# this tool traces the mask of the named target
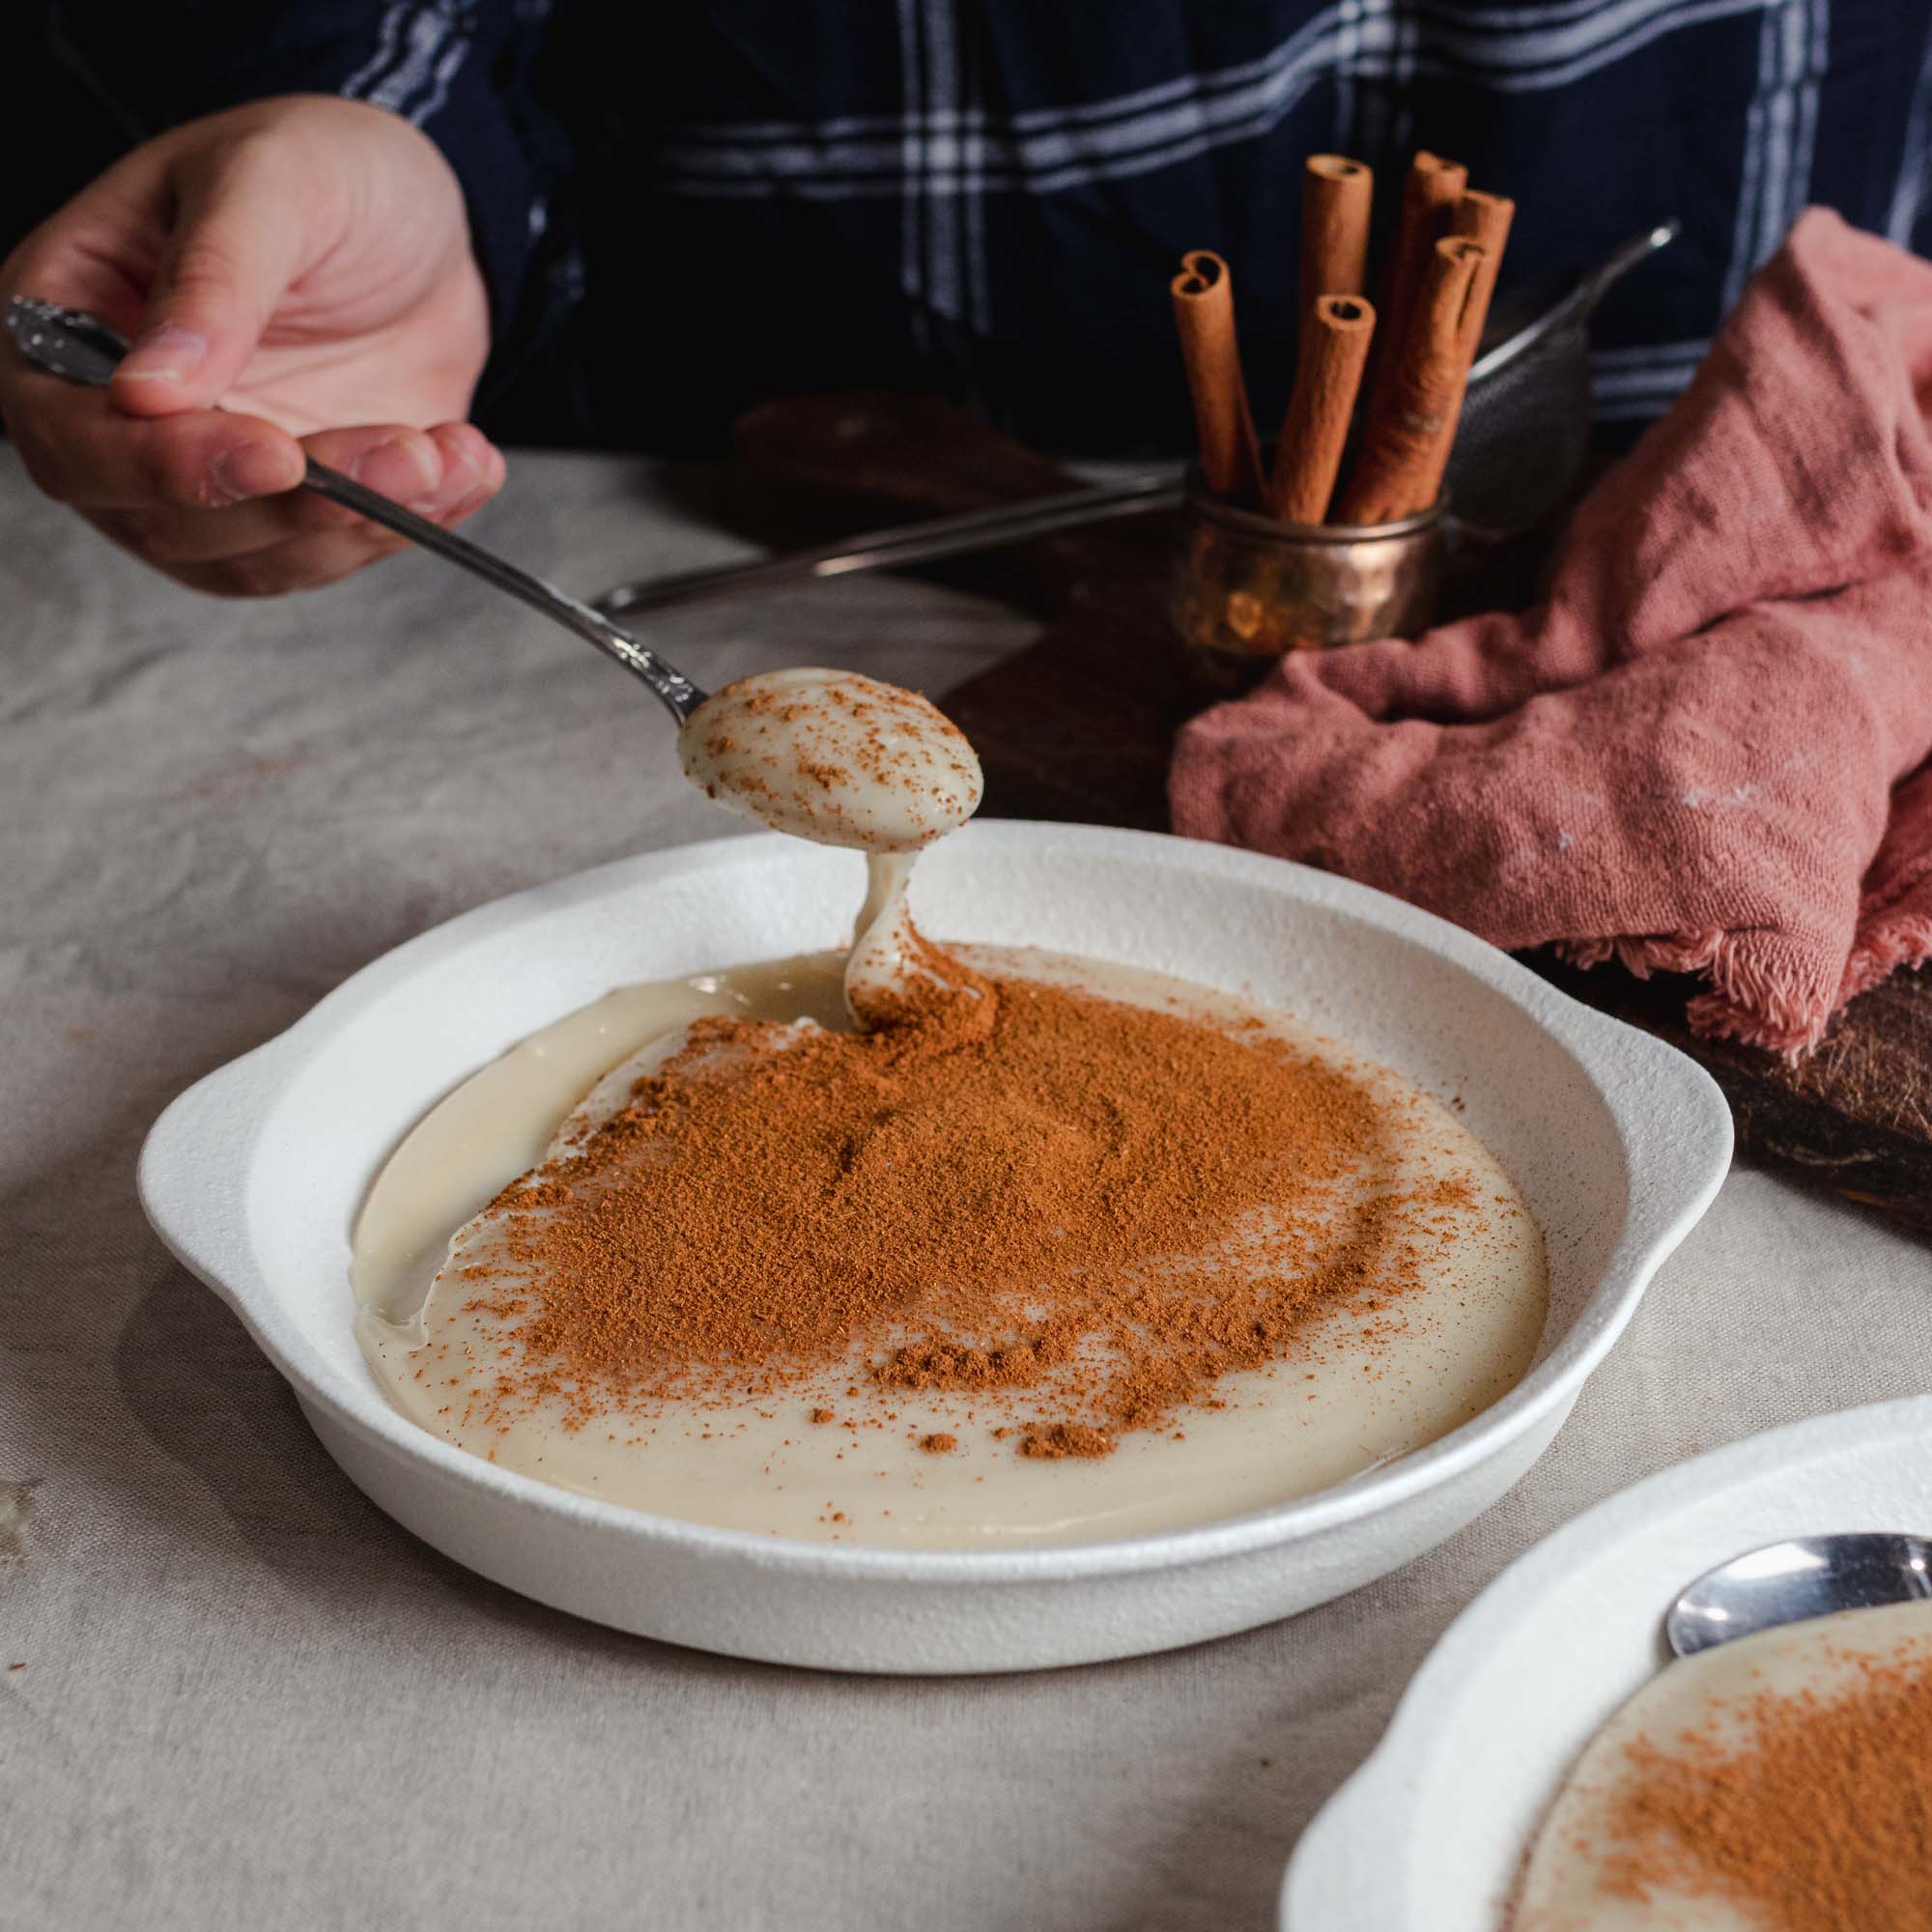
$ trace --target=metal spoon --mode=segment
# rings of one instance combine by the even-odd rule
[[[640,679],[682,725],[707,696],[688,677],[594,609],[479,546],[413,513],[400,503],[310,458],[302,486],[392,530],[480,578],[586,639]],[[30,298],[14,297],[7,303],[6,324],[22,355],[42,370],[81,385],[105,386],[130,345],[119,332],[91,314]]]
[[[1906,1533],[1836,1533],[1782,1542],[1735,1557],[1700,1577],[1678,1596],[1665,1620],[1665,1636],[1672,1651],[1683,1658],[1757,1632],[1847,1610],[1932,1599],[1932,1542]]]

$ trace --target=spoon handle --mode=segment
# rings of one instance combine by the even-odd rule
[[[682,673],[594,609],[520,567],[311,458],[307,460],[302,486],[397,533],[491,583],[595,645],[644,682],[682,724],[707,695]],[[125,337],[91,314],[29,298],[14,297],[7,305],[6,324],[21,354],[39,368],[71,383],[104,387],[129,346]]]
[[[498,588],[583,638],[640,678],[682,724],[707,695],[682,673],[585,603],[468,539],[410,510],[406,506],[310,458],[307,462],[303,487],[389,528]]]

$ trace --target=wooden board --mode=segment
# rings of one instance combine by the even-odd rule
[[[942,568],[944,576],[1039,615],[1042,634],[1028,649],[946,694],[946,707],[977,746],[987,773],[990,813],[1165,829],[1164,778],[1173,732],[1201,701],[1186,678],[1164,615],[1167,520],[1149,517],[1074,532]],[[1683,1020],[1687,980],[1639,980],[1613,964],[1581,973],[1534,952],[1525,961],[1578,999],[1668,1039],[1707,1066],[1732,1102],[1742,1152],[1870,1204],[1908,1225],[1932,1230],[1932,973],[1899,973],[1852,1003],[1821,1049],[1794,1068],[1760,1051],[1693,1037]],[[763,407],[740,422],[727,506],[736,525],[775,547],[820,542],[897,523],[1056,493],[1072,486],[1065,471],[941,403],[896,396],[850,395],[795,399]],[[1500,602],[1518,559],[1504,557],[1477,595]]]

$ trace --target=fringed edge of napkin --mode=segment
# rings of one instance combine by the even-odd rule
[[[1820,1015],[1816,991],[1803,985],[1795,955],[1789,962],[1776,957],[1778,949],[1766,933],[1708,929],[1701,932],[1557,942],[1554,952],[1569,962],[1587,969],[1614,958],[1640,980],[1659,973],[1699,974],[1709,981],[1711,989],[1689,1000],[1686,1010],[1690,1029],[1703,1036],[1733,1038],[1778,1053],[1790,1064],[1818,1043],[1837,1008]]]
[[[1788,963],[1765,933],[1712,930],[1689,934],[1557,942],[1552,950],[1569,963],[1587,969],[1614,958],[1639,980],[1660,973],[1700,974],[1711,989],[1689,1000],[1685,1011],[1691,1030],[1704,1037],[1733,1039],[1778,1054],[1789,1065],[1816,1047],[1849,1001],[1899,969],[1913,969],[1932,958],[1932,856],[1924,873],[1891,907],[1863,919],[1834,1000],[1821,1017],[1817,998],[1802,986],[1795,954]]]

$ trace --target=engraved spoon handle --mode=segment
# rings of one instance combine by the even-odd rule
[[[588,605],[483,548],[311,458],[307,463],[302,486],[392,530],[480,578],[587,640],[640,678],[681,724],[707,696],[687,676]],[[88,313],[16,296],[8,302],[5,324],[23,356],[43,371],[81,385],[105,386],[129,345],[118,331]]]

